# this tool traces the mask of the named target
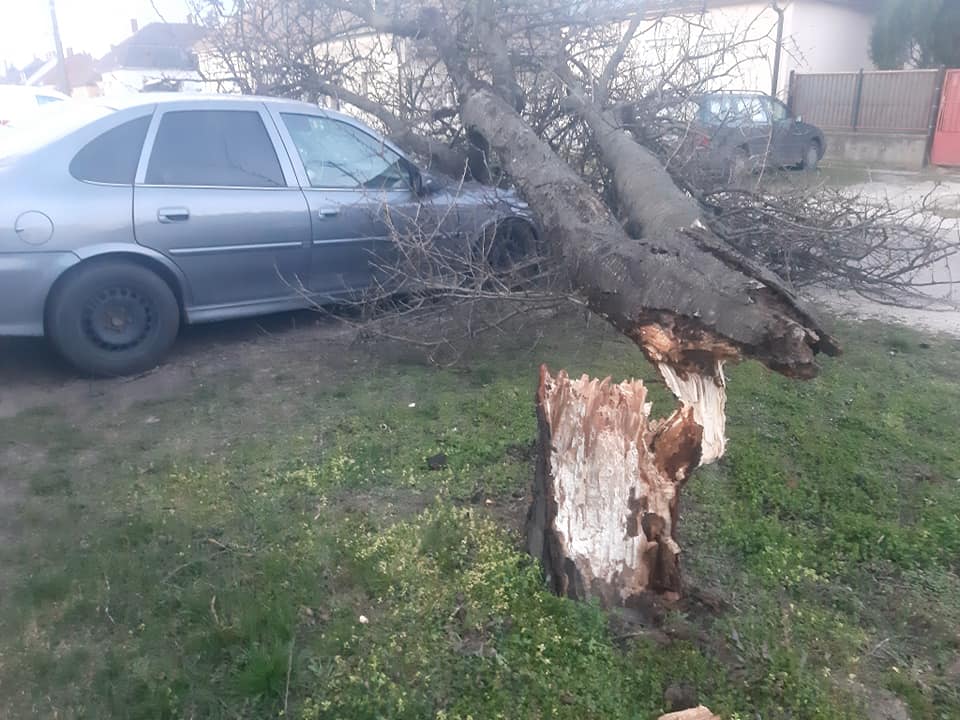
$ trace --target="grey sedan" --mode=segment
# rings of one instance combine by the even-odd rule
[[[397,236],[393,216],[435,223],[446,243],[467,254],[493,228],[522,228],[528,238],[536,233],[526,208],[512,192],[445,181],[425,175],[401,151],[355,119],[308,104],[266,97],[139,95],[112,107],[94,106],[72,110],[68,119],[20,133],[13,148],[0,148],[0,336],[46,336],[68,361],[87,374],[126,375],[153,367],[171,346],[181,325],[295,309],[334,300],[370,286]]]

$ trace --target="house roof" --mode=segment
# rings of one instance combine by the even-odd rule
[[[116,46],[97,63],[97,68],[101,73],[123,68],[196,70],[196,58],[193,52],[194,47],[203,37],[206,31],[202,27],[189,23],[166,23],[158,22],[146,25],[133,35]]]

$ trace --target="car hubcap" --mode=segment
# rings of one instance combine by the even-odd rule
[[[155,317],[151,303],[131,288],[116,287],[102,290],[85,304],[82,315],[84,335],[100,348],[110,351],[121,351],[134,347],[142,342],[154,327]]]

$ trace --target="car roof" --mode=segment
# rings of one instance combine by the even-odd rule
[[[42,87],[6,84],[0,84],[0,95],[8,97],[26,97],[45,96],[56,97],[62,99],[70,99],[68,96],[54,89]]]
[[[353,116],[303,101],[280,97],[252,95],[206,93],[148,92],[96,98],[90,102],[101,105],[111,110],[124,110],[155,105],[170,107],[183,106],[187,108],[198,103],[202,103],[207,106],[211,103],[231,103],[268,104],[289,111],[309,111],[322,114],[328,117],[344,120],[352,124],[366,126],[361,120]]]
[[[99,98],[104,104],[119,110],[149,105],[168,105],[219,102],[227,103],[246,102],[253,104],[276,103],[295,105],[312,108],[319,107],[305,102],[283,98],[253,95],[203,93],[149,92]]]
[[[720,90],[716,91],[706,92],[694,97],[700,99],[714,97],[773,97],[763,91],[749,90]]]

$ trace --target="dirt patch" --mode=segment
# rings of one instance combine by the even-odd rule
[[[911,720],[911,716],[906,704],[892,692],[878,687],[869,687],[857,681],[849,680],[840,687],[859,699],[869,711],[871,720]]]
[[[154,371],[130,378],[106,379],[83,379],[65,366],[42,341],[30,340],[0,340],[0,419],[11,418],[27,410],[55,405],[59,415],[76,420],[88,415],[91,408],[112,414],[121,413],[139,402],[164,399],[210,377],[241,369],[272,375],[284,368],[316,366],[318,358],[335,359],[338,354],[332,349],[353,343],[355,331],[335,318],[322,318],[315,313],[291,313],[282,315],[186,328],[168,359]]]

